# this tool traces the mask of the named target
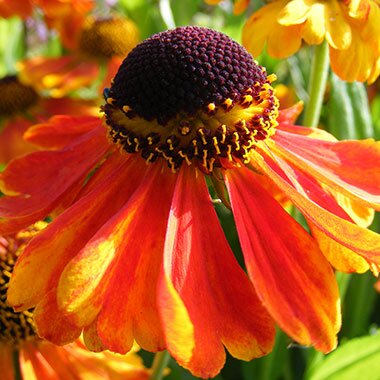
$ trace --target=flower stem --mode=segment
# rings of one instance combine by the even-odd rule
[[[318,124],[326,85],[329,66],[329,48],[327,43],[325,40],[322,44],[315,46],[314,54],[311,69],[310,79],[308,91],[309,95],[309,100],[306,106],[304,119],[303,123],[305,126],[316,127]]]
[[[20,364],[19,355],[19,351],[18,349],[14,349],[12,353],[12,360],[14,375],[14,379],[17,380],[23,380]]]
[[[159,7],[161,15],[162,18],[168,29],[171,29],[176,27],[173,14],[170,3],[170,0],[160,0],[159,3]]]
[[[162,379],[165,367],[168,365],[170,359],[170,355],[168,351],[164,350],[166,351],[157,352],[155,355],[152,366],[152,373],[150,377],[150,380],[160,380]]]

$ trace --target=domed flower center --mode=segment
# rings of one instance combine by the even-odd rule
[[[112,141],[121,146],[127,153],[140,152],[145,161],[152,162],[161,157],[167,160],[169,166],[174,172],[184,163],[195,164],[206,173],[211,173],[214,167],[223,167],[225,163],[239,160],[248,161],[250,152],[260,140],[264,140],[272,135],[277,124],[278,108],[278,101],[273,93],[271,82],[275,77],[266,75],[265,69],[258,65],[244,48],[222,33],[207,28],[195,27],[182,27],[154,35],[137,46],[125,59],[114,79],[111,88],[104,91],[107,104],[103,107]]]
[[[89,17],[80,35],[79,44],[80,51],[92,58],[99,59],[108,59],[114,56],[123,57],[136,46],[139,40],[139,36],[138,30],[134,22],[128,19],[122,18],[94,19]]]
[[[43,222],[39,222],[26,230],[20,232],[14,236],[0,237],[0,344],[3,343],[15,346],[19,345],[23,341],[37,338],[33,321],[33,315],[31,310],[17,313],[7,304],[7,291],[10,278],[17,258],[31,238],[43,228],[47,225]]]
[[[18,113],[24,112],[38,101],[39,97],[36,91],[32,87],[22,84],[16,76],[6,76],[0,80],[0,117],[8,117]]]

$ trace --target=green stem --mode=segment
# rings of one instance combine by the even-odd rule
[[[170,358],[170,354],[166,351],[156,352],[153,362],[152,367],[152,373],[150,377],[150,380],[161,380],[163,377],[164,370],[167,365],[168,365]]]
[[[14,379],[17,380],[23,380],[20,364],[19,355],[19,351],[18,349],[14,349],[12,353],[12,361],[14,373]]]
[[[173,14],[170,3],[170,0],[159,0],[159,7],[161,15],[162,18],[168,29],[171,29],[176,27],[176,26]]]
[[[311,69],[310,79],[308,91],[309,95],[309,100],[306,106],[303,124],[306,126],[315,127],[318,125],[327,80],[329,65],[329,50],[327,42],[325,41],[321,44],[316,46],[314,53]]]
[[[344,273],[337,271],[335,274],[335,275],[339,289],[340,298],[342,303],[343,303],[348,287],[351,278],[351,274]]]

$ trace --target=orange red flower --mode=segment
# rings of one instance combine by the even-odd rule
[[[325,131],[293,125],[300,106],[278,112],[278,101],[271,86],[274,76],[266,73],[243,48],[223,34],[206,28],[182,27],[155,35],[137,46],[122,63],[110,89],[105,91],[104,124],[96,117],[57,117],[28,129],[26,139],[46,149],[12,161],[0,176],[0,189],[7,196],[0,199],[0,231],[8,234],[50,214],[54,221],[30,242],[18,261],[9,287],[8,300],[17,310],[35,309],[35,321],[40,336],[62,345],[74,340],[83,332],[87,347],[94,350],[107,348],[120,353],[129,352],[135,339],[141,347],[150,351],[168,349],[173,357],[196,376],[211,377],[219,372],[225,361],[225,348],[236,358],[247,360],[264,355],[272,349],[276,322],[293,340],[327,353],[335,348],[340,324],[339,294],[332,267],[349,272],[378,271],[380,263],[380,236],[354,221],[366,220],[370,208],[380,209],[379,143],[370,139],[361,141],[338,141]],[[212,178],[217,190],[233,213],[248,274],[239,266],[226,239],[210,199],[205,177]],[[267,189],[269,185],[285,194],[304,215],[311,230],[311,235],[288,214]]]
[[[277,58],[287,57],[297,52],[300,48],[303,40],[309,45],[321,44],[325,39],[328,43],[330,48],[330,60],[333,71],[341,78],[348,81],[363,81],[374,82],[380,73],[380,27],[378,21],[380,17],[380,11],[379,2],[375,0],[346,1],[296,0],[276,0],[267,4],[251,15],[243,30],[243,44],[254,56],[259,55],[262,51],[265,45],[269,54]]]
[[[39,338],[36,334],[32,310],[16,313],[6,302],[8,284],[16,260],[20,253],[31,238],[47,225],[46,223],[40,222],[28,228],[7,236],[0,236],[0,364],[2,380],[15,380],[17,367],[23,379],[58,379],[62,380],[108,379],[148,380],[150,372],[144,368],[142,361],[135,353],[124,356],[108,353],[92,353],[88,351],[80,340],[62,347],[56,346]]]
[[[21,82],[17,76],[7,76],[0,79],[0,119],[3,124],[0,133],[0,164],[4,164],[8,162],[12,159],[23,154],[36,150],[36,146],[28,142],[23,139],[23,134],[29,127],[37,122],[41,122],[45,121],[53,115],[58,113],[63,114],[67,113],[72,115],[81,114],[93,115],[97,113],[95,102],[66,98],[57,99],[42,97],[36,89]]]
[[[38,7],[42,12],[48,24],[54,25],[58,26],[64,19],[68,23],[70,15],[72,17],[71,21],[75,20],[78,16],[85,17],[88,12],[93,8],[95,4],[93,0],[0,0],[0,17],[9,18],[7,17],[18,16],[24,19],[31,16],[35,7]]]
[[[130,19],[118,17],[99,19],[89,16],[81,24],[77,34],[72,32],[71,23],[66,23],[65,26],[68,30],[68,36],[70,36],[70,42],[65,44],[72,49],[71,54],[59,57],[35,57],[18,62],[19,75],[23,82],[41,91],[48,91],[50,96],[58,98],[65,96],[82,87],[89,86],[101,78],[101,67],[106,65],[105,74],[103,79],[106,85],[115,74],[123,58],[139,41],[139,32],[134,22]],[[69,39],[63,39],[64,43]]]

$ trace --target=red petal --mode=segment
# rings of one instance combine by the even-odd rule
[[[300,101],[293,105],[294,106],[288,108],[282,109],[279,111],[279,115],[277,119],[278,122],[281,123],[285,122],[286,123],[294,123],[297,119],[298,117],[301,113],[303,109],[303,103],[304,102]]]
[[[12,161],[0,176],[0,188],[8,197],[0,198],[0,230],[3,235],[20,230],[38,220],[42,219],[59,206],[63,199],[67,199],[67,193],[71,193],[73,188],[79,189],[87,174],[109,149],[109,145],[105,137],[103,126],[81,137],[73,144],[60,151],[50,151],[36,152]]]
[[[21,118],[17,118],[9,121],[5,123],[1,130],[0,135],[0,164],[6,164],[11,160],[15,158],[24,154],[29,153],[36,150],[36,147],[31,144],[23,139],[23,135],[26,130],[30,127],[31,123],[30,121]]]
[[[39,112],[45,119],[49,118],[54,115],[61,115],[82,116],[86,115],[91,116],[95,116],[99,115],[99,107],[95,100],[87,100],[76,98],[45,98],[41,99],[39,104],[40,106]]]
[[[350,213],[349,215],[345,209],[343,209],[333,195],[329,193],[324,189],[310,176],[294,168],[289,167],[283,160],[277,157],[277,162],[281,164],[284,169],[293,180],[299,191],[303,193],[308,198],[319,206],[337,216],[350,222],[354,222],[351,216],[354,210],[347,197],[344,205]],[[313,228],[313,224],[310,220],[309,224],[312,230],[312,234],[316,239],[323,253],[334,267],[339,270],[346,272],[357,272],[361,273],[369,269],[369,266],[364,258],[351,250],[343,246],[326,235],[317,228]]]
[[[163,283],[160,288],[159,303],[169,350],[176,359],[196,376],[211,377],[215,376],[223,366],[225,359],[223,343],[233,356],[246,360],[265,355],[272,347],[274,335],[273,323],[258,299],[252,286],[247,277],[236,261],[224,235],[215,212],[212,206],[203,175],[195,171],[193,167],[184,166],[180,171],[172,203],[165,243]],[[190,318],[180,318],[172,314],[175,291]],[[193,345],[193,350],[185,350],[181,345],[192,330],[195,332],[186,346]],[[189,325],[183,330],[183,324]]]
[[[61,310],[58,309],[56,294],[56,288],[52,288],[45,296],[34,310],[33,315],[34,321],[36,325],[37,332],[39,336],[58,345],[63,345],[72,342],[79,337],[82,329],[70,323],[65,317]]]
[[[150,350],[164,349],[164,341],[160,324],[156,302],[156,293],[157,279],[162,258],[163,243],[172,192],[176,177],[166,169],[163,173],[161,166],[155,164],[149,170],[144,180],[129,201],[94,237],[86,246],[70,263],[62,275],[59,286],[59,298],[61,307],[82,325],[89,324],[101,308],[98,318],[97,331],[104,345],[111,350],[122,353],[129,351],[134,339],[144,348]],[[100,258],[104,263],[99,263]]]
[[[103,224],[116,213],[129,198],[145,173],[146,167],[143,160],[131,161],[126,162],[124,157],[113,155],[102,167],[108,174],[96,188],[77,202],[34,238],[26,248],[17,261],[8,292],[8,302],[18,310],[24,310],[35,306],[50,288],[57,286],[59,277],[67,264],[86,244]],[[25,283],[33,283],[33,287],[25,287]],[[40,273],[36,278],[35,273]]]
[[[265,162],[258,154],[256,158],[256,163],[265,174],[269,176],[278,187],[287,194],[293,203],[297,206],[307,219],[332,239],[365,258],[370,263],[380,264],[380,236],[374,232],[361,227],[343,218],[341,214],[336,215],[334,209],[324,209],[325,205],[319,206],[316,202],[309,198],[313,193],[306,194],[305,192],[301,192],[297,186],[297,179],[293,178],[293,169],[288,170],[289,167],[283,162],[280,169],[279,164],[274,162],[271,157],[265,156]],[[280,159],[276,158],[277,162],[281,163]],[[286,169],[286,176],[282,169]]]
[[[336,347],[336,334],[340,327],[339,295],[337,285],[331,268],[311,236],[275,201],[269,196],[261,186],[254,173],[245,168],[241,168],[226,172],[227,185],[238,232],[248,271],[258,293],[264,304],[283,330],[293,338],[302,344],[311,345],[324,352],[328,352]]]
[[[2,371],[2,379],[5,380],[13,380],[16,378],[15,377],[12,364],[14,359],[12,354],[13,354],[12,350],[10,346],[6,344],[1,344],[0,347],[0,367]]]
[[[77,116],[60,115],[51,117],[46,123],[37,124],[28,129],[24,135],[24,138],[28,141],[38,146],[48,149],[61,149],[78,139],[78,137],[95,129],[101,124],[101,120],[97,117],[91,116]]]
[[[378,164],[380,161],[380,143],[369,139],[360,141],[324,141],[305,136],[295,134],[280,130],[279,129],[273,138],[276,142],[276,149],[296,166],[311,173],[320,181],[326,183],[334,189],[348,195],[354,196],[365,205],[380,210],[380,170],[378,170]]]

